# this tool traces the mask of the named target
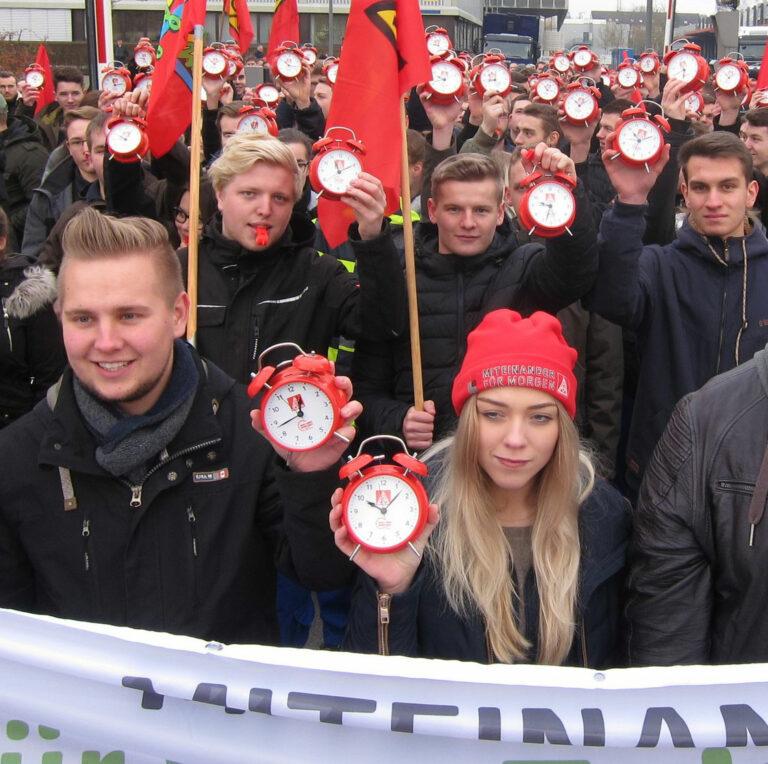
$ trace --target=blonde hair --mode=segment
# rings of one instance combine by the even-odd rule
[[[262,162],[266,164],[283,168],[291,174],[294,181],[293,185],[294,199],[298,199],[301,195],[302,185],[297,162],[289,147],[275,138],[248,133],[234,135],[224,148],[219,158],[214,161],[208,172],[214,189],[218,194],[237,176],[248,171],[256,164]]]
[[[445,451],[432,499],[441,507],[441,526],[431,538],[427,549],[440,572],[445,596],[452,609],[462,618],[478,612],[485,622],[490,646],[497,660],[510,663],[526,659],[530,645],[518,626],[514,607],[524,608],[522,591],[517,591],[512,574],[512,550],[496,517],[496,506],[491,494],[492,482],[478,462],[479,419],[475,395],[463,407],[455,436],[437,443],[424,458]],[[578,508],[594,487],[594,469],[589,455],[581,450],[576,426],[558,401],[559,437],[552,457],[537,477],[537,508],[532,531],[532,557],[540,604],[537,663],[559,665],[566,659],[572,645],[575,626],[580,550],[578,527]]]
[[[63,257],[59,271],[59,295],[68,263],[72,260],[92,261],[138,254],[147,255],[155,265],[162,290],[171,306],[184,288],[180,261],[170,243],[167,231],[159,222],[143,217],[117,218],[100,213],[88,206],[67,223],[62,236]]]

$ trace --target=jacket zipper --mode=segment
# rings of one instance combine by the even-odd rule
[[[390,609],[391,595],[386,593],[378,593],[378,651],[380,655],[389,656],[389,636],[388,632],[390,619]]]
[[[589,668],[587,645],[586,634],[586,630],[583,618],[580,623],[580,636],[581,646],[582,660],[584,668]]]
[[[749,495],[754,493],[755,484],[739,481],[718,480],[717,483],[717,487],[722,490],[743,493]]]
[[[145,474],[142,483],[135,485],[126,480],[121,481],[131,489],[131,499],[129,505],[132,508],[138,508],[142,506],[142,496],[143,486],[152,474],[173,460],[180,457],[215,444],[221,442],[221,437],[200,443],[172,454],[157,464]]]
[[[459,272],[458,276],[457,305],[457,340],[458,356],[456,360],[456,365],[460,364],[464,354],[466,339],[464,335],[464,279],[463,272]]]
[[[13,352],[13,344],[10,326],[10,322],[5,299],[3,299],[2,302],[3,319],[4,317],[6,331],[9,343],[9,348],[10,352]]]
[[[87,574],[90,570],[90,552],[89,554],[90,521],[84,517],[82,527],[83,546],[84,562],[84,569]]]
[[[727,301],[727,292],[728,276],[727,263],[729,255],[727,241],[724,241],[723,246],[725,262],[718,260],[725,267],[723,292],[721,308],[720,327],[716,364],[715,375],[720,373],[721,360],[724,341],[726,301]]]
[[[254,363],[258,358],[259,336],[259,326],[257,318],[254,317],[253,326],[254,342],[253,344],[252,359],[251,359]]]
[[[196,516],[190,503],[187,507],[187,516],[190,527],[191,535],[193,557],[198,558],[198,551],[196,529]]]

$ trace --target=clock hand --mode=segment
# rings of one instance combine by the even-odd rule
[[[298,413],[282,423],[277,426],[281,427],[297,418],[299,418],[303,416],[303,412]]]
[[[387,511],[396,500],[403,492],[403,490],[400,490],[395,496],[395,497],[390,500],[385,509]]]

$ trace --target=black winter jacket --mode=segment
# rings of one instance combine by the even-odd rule
[[[358,339],[362,334],[380,339],[400,335],[407,320],[405,284],[397,253],[387,227],[378,238],[362,242],[352,226],[350,239],[357,259],[357,271],[353,275],[331,255],[320,256],[314,248],[315,229],[305,217],[294,214],[284,236],[270,249],[258,252],[243,249],[238,243],[222,236],[220,216],[209,224],[200,243],[197,348],[203,356],[212,360],[226,372],[244,383],[256,368],[259,353],[277,343],[294,342],[308,352],[313,350],[325,355],[334,338],[342,336]],[[186,253],[184,248],[179,253],[186,271]]]
[[[768,520],[764,517],[755,525],[753,538],[748,512],[768,437],[768,350],[761,350],[750,361],[708,382],[701,390],[685,397],[678,405],[646,470],[635,518],[635,533],[631,550],[629,583],[630,657],[631,665],[656,665],[764,662],[768,660],[768,620],[765,613],[768,600]]]
[[[600,230],[600,273],[588,302],[589,308],[618,324],[636,330],[640,362],[639,379],[627,451],[628,479],[636,486],[677,402],[714,376],[748,360],[768,342],[768,241],[759,223],[746,238],[736,237],[724,241],[699,235],[686,221],[675,240],[667,246],[642,246],[645,206],[617,203],[604,215]],[[742,310],[746,310],[746,322],[742,322]]]
[[[344,649],[357,652],[389,654],[487,663],[494,662],[487,643],[485,625],[479,612],[464,620],[447,603],[434,558],[427,554],[412,584],[404,594],[382,595],[377,592],[375,580],[360,572],[353,596]],[[623,614],[624,602],[625,557],[630,533],[629,504],[607,483],[599,480],[592,493],[581,506],[579,514],[579,530],[582,554],[580,566],[576,632],[570,653],[564,665],[604,668],[623,665],[625,661]],[[535,663],[538,641],[539,599],[535,575],[532,568],[526,580],[523,597],[525,610],[526,638],[533,644],[528,658]],[[389,622],[385,629],[380,622],[382,606],[388,608]]]
[[[53,305],[56,295],[55,276],[42,266],[36,266],[30,258],[18,255],[9,258],[0,265],[0,325],[0,426],[4,426],[31,410],[36,402],[42,398],[49,386],[58,379],[66,363],[60,325],[54,314]]]
[[[526,316],[538,310],[554,313],[586,295],[593,284],[597,265],[595,234],[584,189],[579,185],[576,194],[580,212],[572,228],[574,237],[566,235],[550,240],[546,246],[537,243],[518,246],[518,239],[506,222],[499,228],[490,248],[483,254],[471,257],[439,254],[436,225],[421,222],[417,229],[416,269],[424,388],[425,399],[436,402],[435,440],[449,432],[457,421],[451,403],[451,386],[465,354],[467,336],[488,312],[500,308],[511,308]],[[358,342],[352,367],[357,396],[365,407],[360,423],[366,433],[400,433],[404,416],[413,402],[412,373],[409,338],[385,343]]]
[[[31,413],[0,432],[0,456],[5,472],[0,485],[0,607],[239,643],[276,643],[278,635],[275,613],[275,560],[283,571],[315,589],[333,588],[348,577],[348,562],[335,547],[327,526],[328,498],[338,482],[335,470],[319,473],[296,474],[274,468],[274,451],[251,429],[248,400],[241,387],[210,363],[205,370],[198,360],[201,379],[189,417],[159,462],[156,457],[141,486],[133,486],[106,473],[94,460],[95,443],[80,414],[74,396],[71,371],[65,371],[58,393],[39,403]],[[62,468],[67,468],[72,490],[68,492]]]

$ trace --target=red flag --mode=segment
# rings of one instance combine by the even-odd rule
[[[763,90],[768,88],[768,43],[767,41],[765,48],[757,80],[756,87],[757,90]]]
[[[45,45],[41,43],[38,48],[35,60],[35,63],[41,66],[44,71],[44,83],[37,101],[34,113],[36,117],[42,109],[55,100],[54,76],[48,55]]]
[[[157,50],[157,63],[152,78],[152,88],[147,112],[148,134],[151,152],[156,156],[161,156],[168,152],[191,123],[192,101],[193,27],[205,24],[206,0],[168,0]]]
[[[291,41],[299,44],[299,20],[297,0],[276,0],[268,44],[267,59],[271,60],[272,53],[284,42]]]
[[[429,81],[431,72],[418,0],[352,0],[334,93],[326,128],[337,126],[350,128],[365,145],[367,152],[363,159],[364,169],[381,180],[387,194],[387,215],[399,209],[402,134],[400,120],[401,98],[415,85]],[[317,209],[322,230],[331,248],[337,246],[347,238],[347,230],[354,217],[351,209],[343,203],[321,198]]]
[[[223,12],[228,22],[228,36],[237,43],[241,53],[246,54],[254,34],[249,9],[248,11],[247,0],[223,0]]]

